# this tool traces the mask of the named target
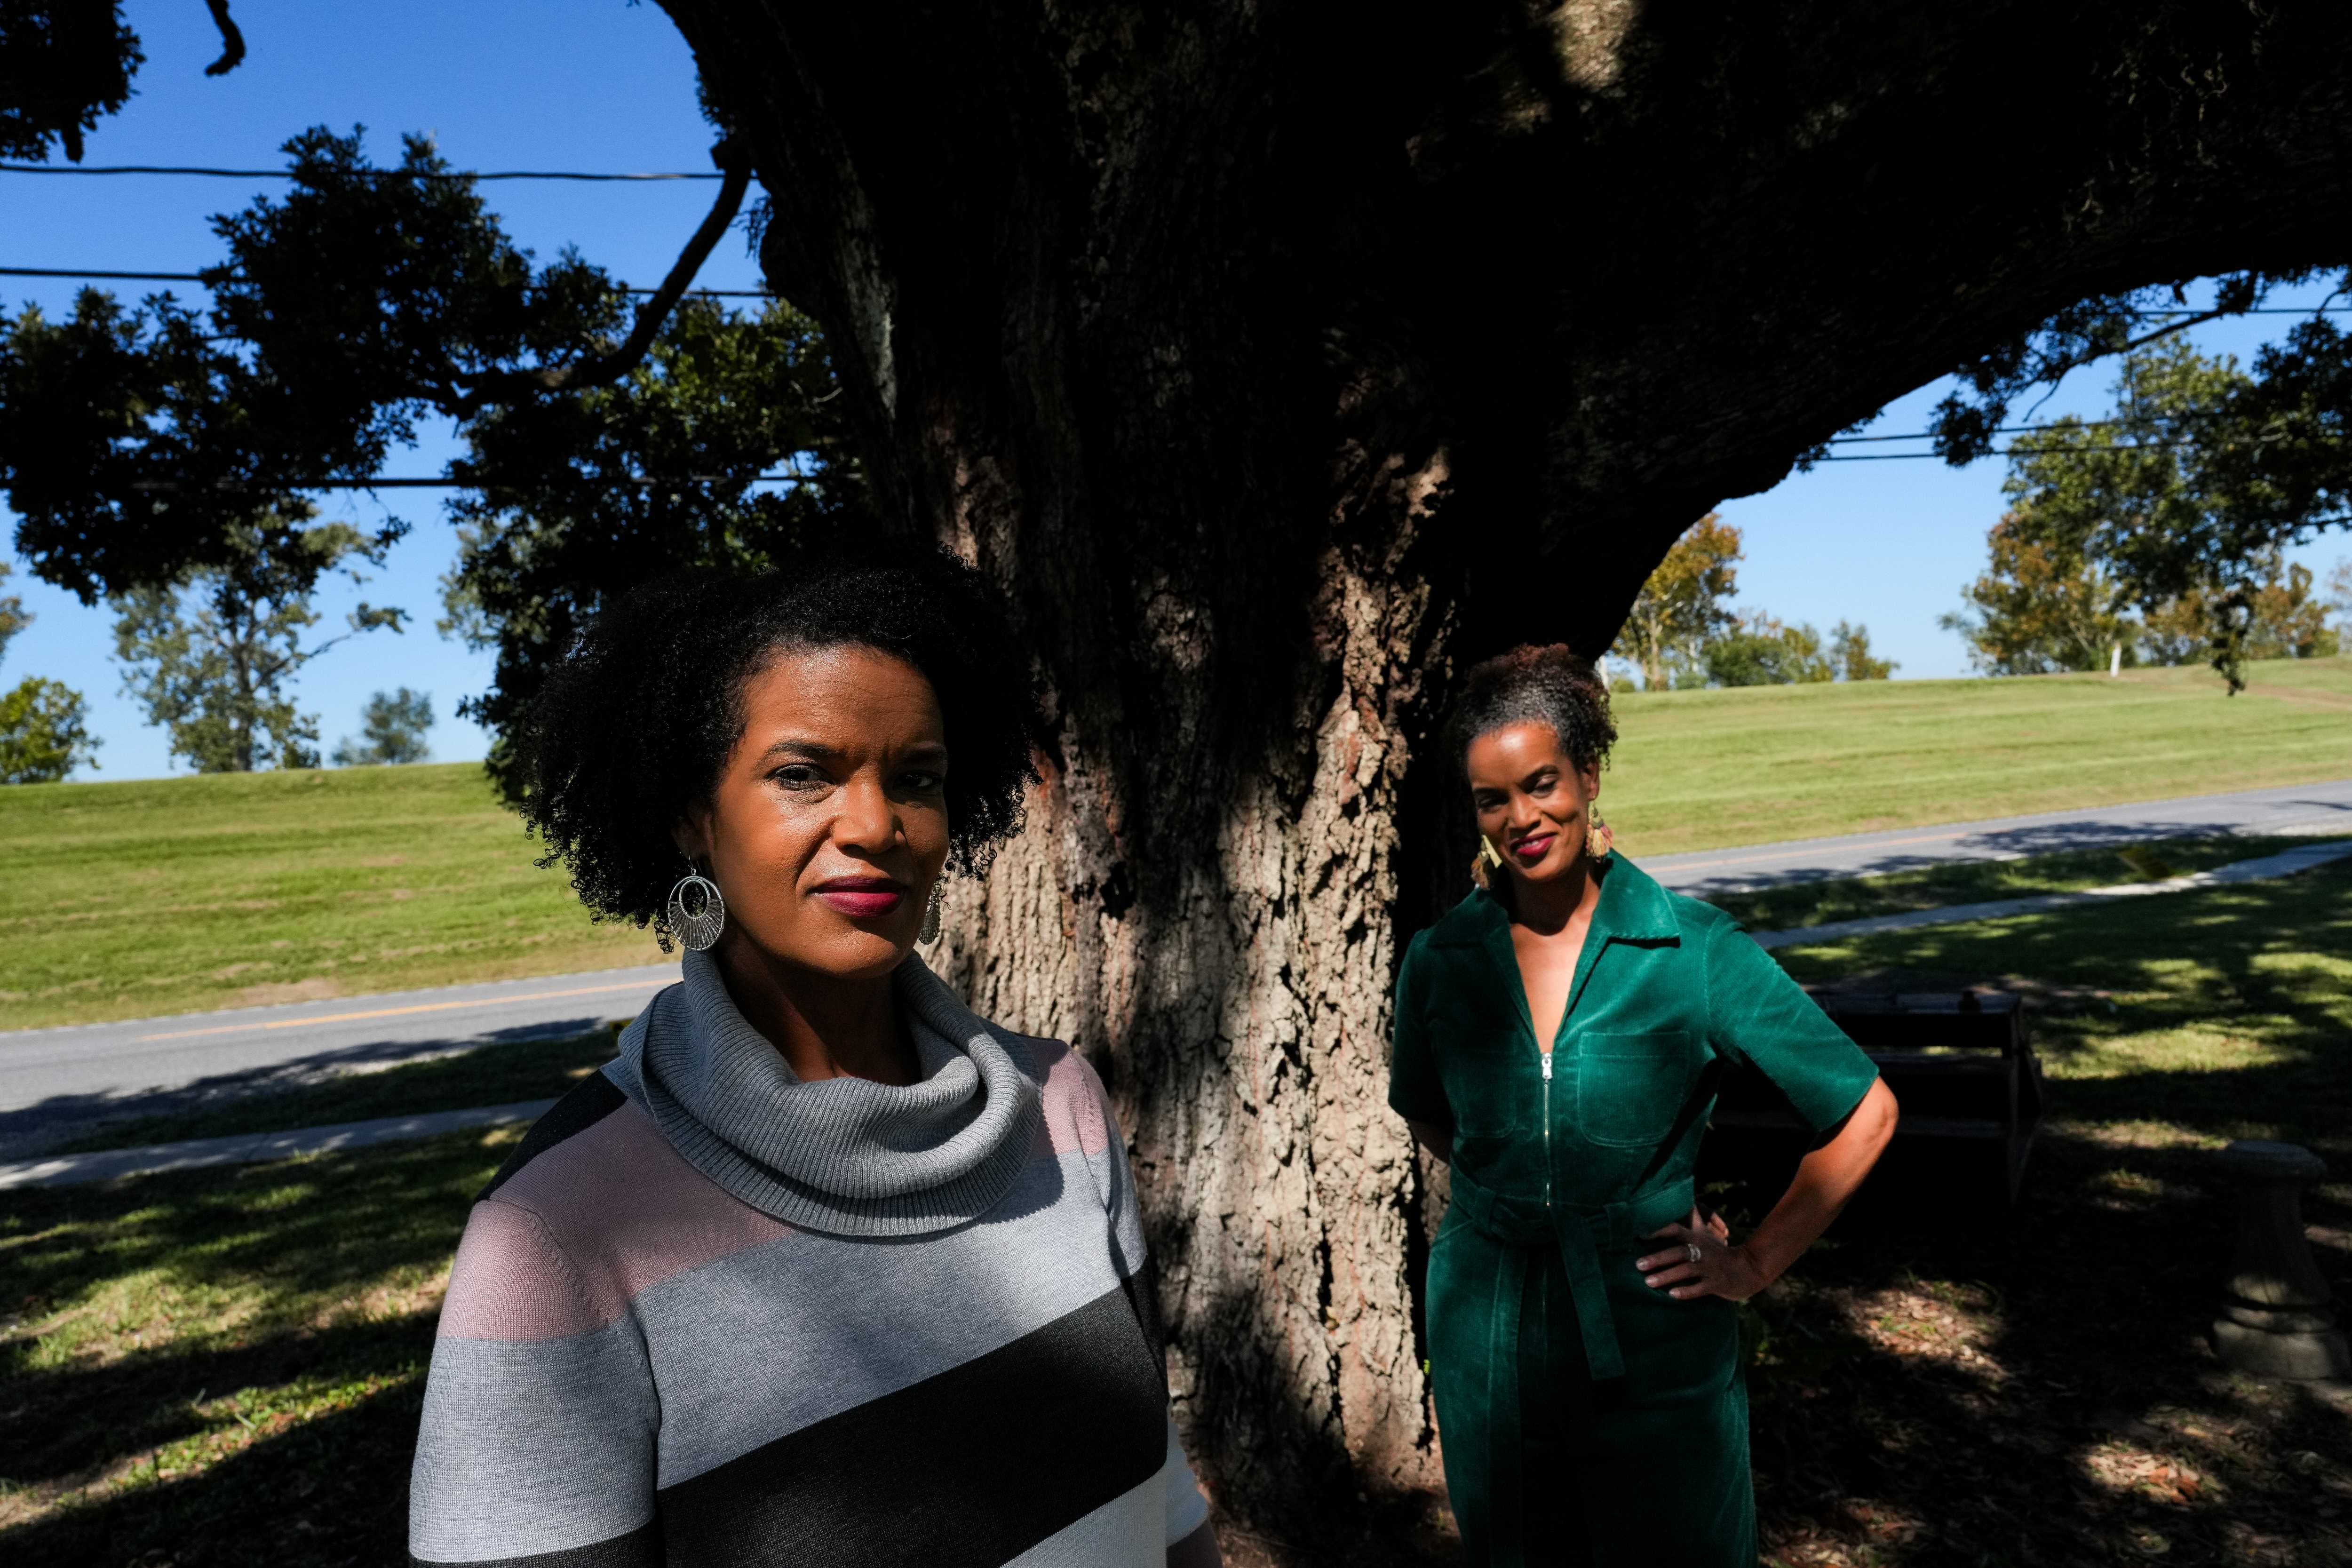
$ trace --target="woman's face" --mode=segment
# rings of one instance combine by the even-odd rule
[[[680,826],[681,847],[708,867],[727,904],[724,944],[746,942],[773,961],[845,979],[886,975],[915,943],[929,892],[942,870],[950,846],[944,784],[949,763],[942,716],[931,684],[910,664],[867,648],[838,647],[779,655],[745,682],[745,727],[704,811]]]
[[[1478,736],[1467,749],[1466,768],[1479,829],[1495,844],[1509,874],[1534,882],[1547,882],[1571,873],[1584,851],[1591,805],[1600,790],[1599,769],[1580,770],[1561,746],[1553,726],[1538,721],[1521,721]]]

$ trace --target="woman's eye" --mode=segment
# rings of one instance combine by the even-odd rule
[[[789,764],[775,771],[772,777],[784,787],[797,789],[821,786],[825,781],[819,770],[810,764]]]
[[[912,793],[924,794],[937,794],[944,789],[944,775],[935,772],[917,770],[901,774],[901,787]]]

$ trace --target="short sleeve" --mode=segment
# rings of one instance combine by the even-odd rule
[[[1407,1120],[1450,1128],[1454,1119],[1445,1093],[1426,1022],[1426,983],[1430,962],[1422,938],[1417,937],[1409,948],[1400,970],[1394,999],[1389,1101],[1392,1109]]]
[[[1827,1131],[1853,1111],[1878,1076],[1876,1067],[1788,973],[1737,924],[1727,921],[1710,927],[1706,947],[1710,1047],[1723,1058],[1755,1068],[1772,1083],[1814,1132]]]

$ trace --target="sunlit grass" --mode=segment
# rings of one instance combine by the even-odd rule
[[[1780,949],[1775,954],[1799,978],[1825,981],[1876,973],[1916,982],[2011,984],[2042,1001],[2032,1024],[2062,1121],[2159,1123],[2214,1144],[2237,1137],[2279,1137],[2352,1156],[2352,864],[2339,862],[2288,878],[2000,920],[1887,933]]]
[[[536,847],[472,763],[0,788],[0,851],[8,897],[0,902],[0,1028],[20,1028],[616,966],[658,956],[644,932],[591,923],[560,872],[535,868]],[[1633,856],[2352,775],[2352,659],[2257,664],[2249,693],[2226,700],[2209,673],[2191,669],[2004,680],[1887,682],[1627,695],[1618,701],[1622,739],[1604,790],[1604,810]]]
[[[1757,1304],[1769,1355],[1753,1374],[1758,1476],[1768,1561],[1827,1564],[2142,1561],[2312,1564],[2352,1561],[2352,1533],[2337,1499],[2352,1494],[2344,1402],[2224,1368],[2204,1343],[2235,1244],[2230,1185],[2212,1152],[2231,1138],[2278,1138],[2316,1149],[2336,1174],[2305,1194],[2304,1209],[2323,1274],[2341,1281],[2352,1257],[2352,865],[2339,863],[2282,879],[2032,916],[1782,949],[1774,955],[1808,980],[1877,975],[1902,984],[2006,984],[2032,998],[2032,1036],[2048,1068],[2051,1115],[2016,1209],[2004,1211],[1991,1184],[1916,1165],[1914,1184],[1885,1191]]]
[[[1627,694],[1615,700],[1622,737],[1604,782],[1601,807],[1633,858],[2352,776],[2352,658],[2250,665],[2248,691],[2229,699],[2210,670],[2191,668],[2002,679],[1872,682]]]
[[[591,922],[562,873],[535,867],[537,848],[473,763],[0,788],[0,853],[8,895],[0,900],[0,1028],[21,1028],[625,965],[659,958],[644,931]]]

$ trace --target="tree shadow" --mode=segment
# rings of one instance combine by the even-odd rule
[[[2229,1209],[2203,1151],[2129,1149],[2058,1139],[2043,1149],[2015,1212],[1927,1202],[1928,1182],[1894,1182],[1850,1215],[1792,1279],[1758,1302],[1763,1342],[1752,1377],[1756,1469],[1768,1543],[1786,1560],[1917,1563],[2071,1563],[2156,1555],[2185,1563],[2336,1562],[2352,1542],[2339,1512],[2312,1503],[2352,1484],[2352,1397],[2234,1374],[2204,1344],[2231,1247]],[[2310,1217],[2340,1229],[2351,1214],[2322,1198]],[[2352,1258],[2328,1247],[2322,1267],[2340,1279]]]
[[[262,1440],[191,1477],[156,1480],[0,1533],[0,1552],[15,1568],[228,1568],[267,1563],[275,1568],[328,1568],[349,1564],[404,1565],[409,1469],[422,1403],[421,1378]]]
[[[1731,873],[1697,881],[1675,883],[1675,890],[1702,899],[1751,891],[1794,883],[1854,879],[1937,869],[1958,861],[2002,860],[2124,847],[2168,839],[2210,838],[2224,831],[2210,821],[2168,819],[2130,823],[2094,820],[1991,827],[1952,839],[1949,850],[1933,856],[1891,848],[1858,861],[1841,858],[1837,864],[1784,867],[1752,874]],[[2340,816],[2347,831],[2352,831],[2352,801],[2307,798],[2291,803],[2313,815]]]
[[[474,1194],[500,1157],[497,1139],[440,1139],[355,1160],[318,1160],[134,1178],[95,1186],[12,1192],[0,1219],[0,1478],[18,1513],[52,1493],[100,1483],[94,1500],[74,1500],[0,1536],[0,1557],[13,1563],[402,1562],[405,1479],[437,1311],[432,1285],[450,1256]],[[215,1462],[205,1434],[234,1434],[235,1421],[257,1439]],[[94,1340],[75,1342],[76,1321],[97,1327]]]
[[[221,1109],[236,1103],[309,1088],[346,1074],[383,1069],[461,1052],[581,1036],[606,1028],[605,1017],[585,1014],[576,1018],[426,1039],[387,1040],[340,1047],[237,1071],[212,1075],[175,1088],[49,1095],[31,1104],[0,1111],[0,1158],[25,1158],[115,1124]]]

